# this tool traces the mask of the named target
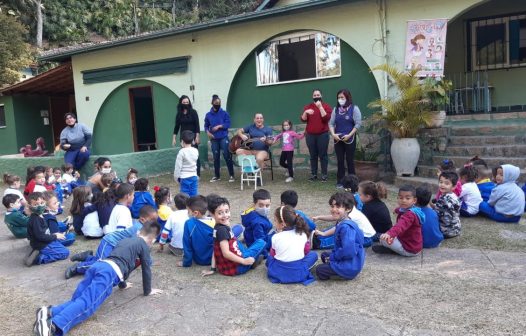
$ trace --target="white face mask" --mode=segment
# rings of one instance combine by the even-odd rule
[[[102,174],[107,174],[111,173],[111,168],[102,168],[101,171]]]
[[[340,106],[344,106],[346,103],[346,99],[342,98],[344,99],[341,98],[337,100],[339,101],[338,102]]]
[[[135,183],[137,180],[137,178],[133,178],[129,180],[130,185],[131,184],[135,184]]]
[[[282,128],[286,131],[290,130],[290,126],[285,126]]]

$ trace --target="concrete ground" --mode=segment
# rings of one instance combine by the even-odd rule
[[[389,255],[376,255],[368,248],[365,267],[359,277],[352,281],[317,282],[309,286],[271,284],[266,277],[266,269],[263,265],[245,275],[233,278],[219,275],[203,278],[199,274],[205,267],[178,268],[175,263],[180,259],[166,252],[161,254],[154,248],[153,286],[165,290],[161,296],[143,297],[140,272],[134,272],[129,280],[135,284],[130,290],[116,290],[92,318],[71,331],[71,335],[376,335],[522,335],[526,329],[524,298],[526,294],[526,227],[524,217],[519,225],[499,225],[480,218],[463,220],[463,232],[461,237],[446,241],[439,249],[425,250],[420,257],[406,258]],[[64,302],[71,296],[80,278],[64,280],[64,271],[71,262],[65,261],[28,268],[23,265],[23,258],[29,251],[27,241],[10,238],[7,227],[0,225],[0,322],[0,335],[30,335],[37,306]],[[272,193],[274,205],[279,204],[279,195],[284,189],[295,188],[300,195],[300,208],[310,215],[328,212],[327,200],[334,189],[334,183],[326,184],[305,182],[306,172],[298,171],[297,183],[285,184],[281,175],[276,174],[275,181],[264,185]],[[204,195],[213,192],[229,197],[235,222],[239,220],[238,213],[250,204],[252,189],[239,190],[239,184],[223,181],[213,184],[209,183],[210,173],[205,171],[200,190]],[[96,247],[99,242],[80,239],[71,247],[72,253]],[[177,189],[170,177],[151,178],[151,185],[169,185],[175,195]],[[395,196],[390,194],[388,206],[393,209]]]

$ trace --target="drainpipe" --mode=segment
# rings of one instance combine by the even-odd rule
[[[389,60],[388,49],[387,36],[389,32],[387,28],[387,4],[386,0],[379,0],[380,11],[381,19],[381,32],[382,36],[381,36],[383,44],[383,53],[384,63],[388,64]],[[385,99],[388,95],[388,76],[384,71],[383,77],[384,95]]]

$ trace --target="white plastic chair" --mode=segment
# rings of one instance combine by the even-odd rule
[[[246,182],[249,187],[252,180],[253,181],[255,190],[257,189],[257,182],[259,177],[262,186],[263,184],[261,170],[257,163],[254,155],[238,155],[237,158],[238,163],[241,168],[241,176],[240,181],[241,190],[243,190],[243,183]]]

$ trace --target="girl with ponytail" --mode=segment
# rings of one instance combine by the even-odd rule
[[[318,259],[318,255],[314,252],[310,251],[309,234],[310,236],[309,227],[302,217],[297,215],[295,211],[291,206],[286,205],[278,207],[275,211],[275,225],[278,232],[272,238],[272,246],[266,263],[268,271],[268,277],[271,282],[276,283],[301,283],[307,285],[313,282],[314,278],[310,271]]]

